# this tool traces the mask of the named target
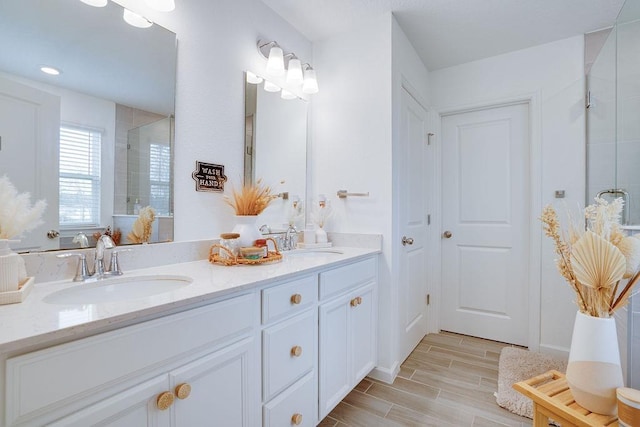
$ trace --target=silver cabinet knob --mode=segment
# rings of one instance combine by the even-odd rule
[[[403,246],[410,245],[412,245],[414,243],[414,239],[410,237],[403,236],[402,241]]]
[[[448,239],[452,237],[452,235],[451,231],[448,231],[448,230],[444,232],[443,235],[444,238]]]
[[[53,230],[49,230],[46,234],[49,239],[53,239],[58,238],[60,234],[58,230],[51,229]]]

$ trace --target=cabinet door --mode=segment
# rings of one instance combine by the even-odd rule
[[[319,419],[323,419],[344,396],[351,388],[351,373],[348,366],[349,353],[351,348],[350,343],[351,333],[348,328],[350,307],[348,298],[343,297],[320,306],[319,313]]]
[[[203,426],[248,427],[258,425],[260,401],[259,403],[260,382],[256,356],[258,352],[254,338],[247,338],[241,341],[170,372],[169,377],[171,388],[177,397],[173,410],[173,425],[177,427]],[[188,397],[180,398],[179,387],[185,383],[191,388]]]
[[[376,338],[377,306],[375,297],[374,286],[372,284],[359,289],[352,295],[352,299],[357,297],[357,305],[350,310],[350,321],[352,368],[351,366],[352,378],[352,385],[356,385],[361,380],[375,367],[377,350]]]
[[[54,427],[70,426],[83,427],[89,426],[120,427],[140,426],[155,427],[168,427],[170,423],[170,409],[162,411],[157,408],[157,398],[161,393],[169,391],[169,382],[165,374],[124,391],[52,423],[47,425]]]

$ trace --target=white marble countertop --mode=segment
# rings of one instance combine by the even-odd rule
[[[379,253],[379,249],[342,247],[333,247],[342,253],[318,253],[292,256],[284,252],[284,258],[281,262],[252,266],[238,266],[228,267],[212,264],[205,260],[140,269],[124,272],[127,277],[150,275],[172,275],[189,276],[194,282],[177,290],[152,296],[124,301],[89,304],[52,304],[44,301],[44,297],[60,290],[85,285],[68,280],[37,283],[23,303],[0,306],[0,354],[44,343],[64,340],[89,334],[93,331],[100,331],[152,317],[157,317],[236,292],[255,288],[305,272],[311,273],[328,266],[336,266],[355,259]]]

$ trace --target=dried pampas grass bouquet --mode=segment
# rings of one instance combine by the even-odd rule
[[[541,219],[545,234],[553,240],[558,258],[556,262],[558,270],[576,293],[578,307],[582,313],[595,317],[611,317],[615,311],[627,303],[634,285],[640,278],[640,235],[626,236],[620,225],[620,216],[624,202],[620,197],[610,203],[601,198],[595,198],[595,203],[586,207],[584,211],[585,215],[586,227],[578,224],[571,224],[566,234],[561,231],[558,215],[552,206],[545,207]],[[629,280],[621,286],[623,279]]]
[[[0,177],[0,239],[12,239],[20,236],[24,233],[32,230],[44,222],[40,219],[46,207],[46,202],[43,200],[38,201],[31,207],[30,193],[19,193],[6,175]]]
[[[232,197],[224,196],[225,202],[234,209],[236,215],[241,216],[253,216],[261,214],[277,196],[272,194],[269,186],[263,185],[261,180],[257,180],[255,184],[250,184],[244,183],[240,190],[236,190],[236,188],[232,188]]]

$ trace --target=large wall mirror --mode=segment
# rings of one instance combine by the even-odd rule
[[[45,199],[48,205],[43,225],[25,235],[14,248],[23,251],[78,248],[79,244],[71,240],[80,233],[87,234],[90,246],[93,234],[108,227],[121,232],[120,244],[128,243],[126,236],[141,207],[152,206],[157,215],[151,242],[173,240],[173,155],[175,80],[177,49],[175,34],[155,24],[148,28],[136,28],[123,21],[123,7],[111,1],[104,7],[92,7],[78,0],[8,0],[0,2],[0,155],[0,175],[7,175],[20,192],[31,192],[32,200]],[[60,70],[60,75],[45,74],[40,69],[44,65]]]
[[[283,99],[280,92],[272,92],[265,90],[263,84],[251,84],[245,79],[245,123],[244,178],[245,182],[254,182],[258,180],[272,188],[273,192],[280,195],[260,216],[260,223],[267,225],[270,230],[274,232],[286,229],[290,224],[300,228],[304,225],[304,203],[306,192],[307,135],[307,124],[308,102],[299,98]]]

